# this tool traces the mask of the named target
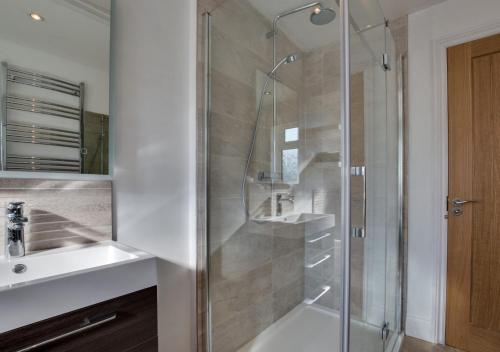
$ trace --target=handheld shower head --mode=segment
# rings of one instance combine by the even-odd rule
[[[252,138],[248,154],[242,179],[241,188],[240,192],[242,205],[244,209],[247,221],[250,215],[248,206],[247,201],[246,191],[247,185],[247,177],[254,150],[256,143],[256,138],[263,105],[264,96],[267,95],[267,87],[271,81],[275,80],[275,73],[281,65],[294,63],[302,57],[302,53],[292,53],[282,58],[273,68],[269,73],[268,71],[264,84],[262,88],[258,105],[257,110],[255,125],[252,134]],[[276,173],[272,173],[271,178],[275,177]]]
[[[286,64],[289,64],[301,59],[301,53],[295,53],[288,55],[286,58]]]
[[[268,74],[268,76],[273,76],[280,66],[284,64],[290,64],[295,62],[301,59],[302,54],[300,53],[292,53],[294,54],[290,54],[284,57],[280,60],[278,62]]]

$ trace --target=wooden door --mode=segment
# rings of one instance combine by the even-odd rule
[[[448,53],[449,168],[448,257],[446,324],[446,344],[470,352],[500,352],[500,34],[490,37],[449,48]],[[459,205],[450,203],[454,200],[473,201]]]

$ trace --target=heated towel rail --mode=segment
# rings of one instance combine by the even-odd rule
[[[2,99],[2,104],[0,124],[0,170],[23,171],[65,172],[83,173],[85,151],[83,141],[84,123],[84,83],[73,82],[49,75],[10,65],[4,62],[1,66],[1,82],[0,91]],[[78,158],[62,158],[49,155],[26,155],[14,154],[10,151],[7,143],[22,143],[26,144],[51,146],[59,148],[70,148],[78,150]],[[12,84],[23,85],[45,90],[72,96],[77,98],[78,102],[76,106],[47,99],[32,96],[26,97],[12,91]],[[20,111],[49,116],[58,119],[49,125],[16,121],[9,117],[13,111]],[[79,121],[77,130],[58,127],[63,120]]]

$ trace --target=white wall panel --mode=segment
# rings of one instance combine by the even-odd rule
[[[128,0],[115,1],[112,11],[112,94],[111,113],[115,121],[114,139],[115,143],[114,186],[115,229],[117,240],[159,256],[159,327],[160,351],[165,352],[195,351],[195,263],[196,259],[195,184],[195,157],[196,135],[195,115],[196,55],[196,0],[151,0],[147,2]]]

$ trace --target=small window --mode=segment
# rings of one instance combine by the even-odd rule
[[[282,151],[282,173],[283,181],[289,183],[293,183],[298,181],[298,149],[286,149]]]
[[[295,128],[291,128],[285,129],[285,142],[294,142],[299,140],[299,128],[297,127],[293,127]]]

